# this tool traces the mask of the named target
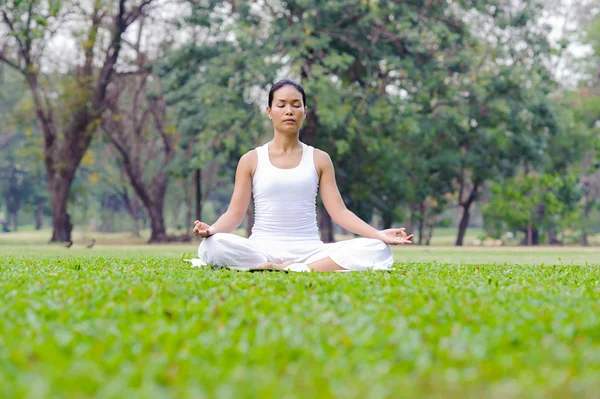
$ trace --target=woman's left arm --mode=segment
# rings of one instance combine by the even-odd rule
[[[339,192],[335,178],[335,171],[330,157],[326,152],[315,149],[314,153],[315,161],[315,165],[320,176],[320,193],[324,206],[334,222],[350,232],[369,238],[379,239],[389,244],[411,244],[411,239],[413,235],[407,236],[404,228],[396,229],[389,229],[381,231],[374,228],[362,220],[351,211],[347,209]]]

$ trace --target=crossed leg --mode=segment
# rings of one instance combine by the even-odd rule
[[[223,233],[218,233],[203,240],[200,245],[198,250],[198,254],[204,265],[208,264],[212,266],[223,267],[227,267],[256,268],[262,265],[269,263],[270,259],[259,247],[255,245],[248,239],[233,234]]]
[[[231,234],[220,233],[203,240],[198,250],[198,254],[202,264],[221,267],[238,267],[252,269],[272,269],[283,270],[290,266],[292,270],[317,271],[388,269],[393,265],[393,256],[389,246],[380,240],[365,238],[359,238],[328,244],[324,244],[307,251],[300,245],[296,254],[292,253],[289,259],[284,261],[272,257],[263,249],[248,239]],[[294,265],[303,265],[299,268],[294,269]]]
[[[388,245],[380,240],[367,238],[357,238],[349,240],[330,244],[325,244],[317,248],[307,255],[302,255],[296,256],[296,261],[292,263],[287,262],[283,265],[267,264],[261,265],[261,268],[273,268],[282,270],[289,266],[298,271],[312,271],[327,272],[339,270],[350,270],[354,271],[367,270],[383,270],[391,268],[394,261],[392,252]]]

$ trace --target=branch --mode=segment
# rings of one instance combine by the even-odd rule
[[[152,67],[148,66],[143,68],[134,71],[120,72],[115,72],[115,75],[119,77],[123,77],[134,76],[144,75],[152,71]]]
[[[344,35],[331,32],[332,33],[329,33],[330,36],[335,37],[344,42],[348,44],[353,48],[361,52],[361,53],[365,53],[366,51],[365,49],[356,42],[350,38]]]
[[[461,170],[458,178],[460,183],[458,197],[458,205],[460,205],[462,204],[462,200],[464,189],[465,184],[464,180],[464,168],[461,168]]]
[[[38,80],[38,76],[34,73],[30,72],[26,72],[26,79],[29,85],[35,105],[36,114],[41,123],[43,133],[45,142],[46,157],[47,167],[53,170],[53,166],[49,165],[48,163],[51,156],[49,153],[56,143],[56,130],[51,112],[47,113],[42,102]]]
[[[25,74],[25,70],[20,67],[15,63],[7,58],[6,57],[3,53],[4,52],[0,52],[0,60],[9,66],[22,73],[23,74]]]
[[[125,18],[125,25],[128,26],[132,24],[137,18],[143,14],[144,8],[152,2],[152,0],[144,0],[138,7],[130,12]]]
[[[125,0],[119,0],[119,10],[114,22],[115,26],[112,34],[111,43],[106,52],[106,57],[100,72],[94,95],[94,102],[93,106],[98,112],[102,112],[102,105],[104,101],[107,89],[111,76],[114,71],[114,65],[116,64],[121,47],[121,37],[127,27],[125,20]]]
[[[163,126],[163,121],[165,117],[164,112],[164,106],[159,109],[157,109],[158,104],[160,100],[154,100],[149,104],[151,108],[155,126],[159,133],[163,141],[165,147],[166,157],[165,161],[164,166],[168,163],[174,154],[172,146],[172,137],[169,137],[169,134],[166,133]]]
[[[124,147],[109,131],[109,130],[105,124],[106,123],[102,123],[102,129],[109,140],[115,147],[121,155],[123,157],[123,161],[125,165],[129,165],[130,163],[129,157],[127,152]]]
[[[463,28],[457,21],[436,16],[432,16],[424,15],[421,10],[416,11],[420,17],[424,19],[433,19],[437,21],[445,24],[454,28],[455,32],[459,32],[463,30]]]
[[[33,7],[34,1],[30,1],[29,4],[27,19],[25,35],[26,47],[27,54],[30,54],[31,48],[32,39],[30,34],[31,24],[31,20],[33,12]]]
[[[13,37],[14,37],[17,42],[19,49],[19,51],[22,55],[27,63],[29,63],[29,58],[26,53],[24,49],[26,49],[24,45],[17,34],[13,24],[12,22],[5,11],[3,10],[2,12],[3,18],[5,22],[9,27]]]
[[[139,99],[141,94],[145,89],[148,75],[144,75],[141,80],[140,84],[135,90],[133,99],[132,104],[132,118],[133,126],[135,134],[139,137],[141,129],[142,129],[145,122],[147,108],[144,112],[140,122],[137,117],[137,115],[139,112]]]

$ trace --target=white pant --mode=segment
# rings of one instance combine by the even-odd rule
[[[288,261],[308,264],[329,257],[344,269],[352,270],[388,269],[392,267],[394,259],[390,247],[380,240],[367,238],[358,238],[334,243],[326,244],[319,241],[291,243],[285,242],[260,240],[244,238],[233,234],[219,233],[203,240],[198,249],[200,261],[194,265],[206,265],[226,267],[253,268],[266,262],[270,262],[279,264]]]

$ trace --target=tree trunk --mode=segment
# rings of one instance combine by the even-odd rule
[[[147,208],[150,216],[151,232],[150,243],[165,242],[167,239],[166,231],[163,214],[162,204],[157,204],[153,203]]]
[[[469,196],[466,201],[460,202],[460,206],[464,209],[459,224],[458,236],[457,237],[456,246],[462,246],[464,243],[464,239],[467,230],[470,217],[470,207],[475,201],[477,197],[478,184],[475,184]]]
[[[546,211],[544,203],[541,200],[536,207],[536,215],[535,224],[536,226],[543,226],[544,220],[545,211]],[[540,244],[540,231],[539,227],[536,227],[532,232],[532,244],[536,246]]]
[[[531,245],[536,246],[538,246],[540,243],[540,232],[538,228],[533,228],[531,234]]]
[[[70,216],[67,212],[67,205],[71,182],[70,179],[62,179],[56,178],[51,180],[50,185],[50,192],[52,203],[51,208],[53,232],[51,242],[62,242],[71,241],[71,235],[73,226],[70,220]]]
[[[171,142],[172,138],[163,131],[161,123],[164,119],[164,108],[160,108],[155,117],[157,127],[163,139],[165,156],[162,162],[162,170],[154,174],[149,183],[145,181],[144,176],[145,170],[142,162],[137,149],[131,148],[131,141],[128,146],[119,140],[128,137],[120,119],[108,118],[114,125],[103,125],[106,134],[122,157],[124,170],[136,195],[143,204],[150,219],[151,230],[151,237],[148,243],[163,242],[167,240],[166,230],[163,213],[165,195],[169,180],[169,175],[164,169],[175,155]],[[107,105],[113,114],[118,114],[119,110],[116,104],[111,103]]]
[[[333,224],[332,220],[330,216],[324,208],[321,208],[319,218],[319,229],[321,233],[321,240],[326,243],[330,243],[335,242],[334,235]]]
[[[193,174],[194,183],[195,191],[195,207],[196,219],[202,221],[202,184],[201,179],[202,173],[201,169],[196,169]]]
[[[419,226],[419,232],[418,245],[422,245],[424,239],[426,224],[426,210],[425,201],[422,201],[419,206],[420,215]]]
[[[132,234],[136,237],[140,237],[140,232],[138,219],[138,211],[139,209],[138,204],[135,198],[130,198],[127,189],[123,187],[123,191],[120,192],[121,199],[125,203],[126,207],[131,219],[132,225]]]
[[[14,209],[12,215],[13,226],[13,230],[14,232],[18,231],[18,218],[19,208]]]
[[[392,212],[384,212],[382,215],[382,228],[385,229],[390,229],[392,226],[394,218]]]
[[[462,208],[463,208],[463,212],[459,224],[458,236],[457,237],[456,246],[462,246],[464,242],[464,239],[468,225],[470,216],[470,210],[468,206],[463,205]]]
[[[526,234],[526,245],[528,246],[532,246],[533,244],[533,231],[532,224],[531,215],[529,216]]]
[[[589,202],[586,197],[586,200],[584,208],[582,224],[581,237],[581,245],[585,246],[589,246],[588,236],[587,225],[589,218],[590,213],[591,211],[591,207],[590,202]]]
[[[317,101],[318,100],[314,99],[314,104],[315,105],[311,104],[312,112],[308,112],[306,119],[306,126],[302,128],[300,136],[300,140],[306,144],[310,146],[315,146],[316,138],[320,124],[318,116],[316,110],[318,109],[317,105]],[[305,65],[301,69],[301,79],[304,80],[310,79],[311,69],[313,61],[307,59]]]
[[[35,228],[36,230],[40,230],[42,226],[44,217],[44,205],[45,201],[43,197],[39,197],[38,200],[38,204],[36,214],[36,221]]]
[[[17,182],[16,169],[13,168],[11,176],[9,179],[9,187],[6,193],[6,199],[5,197],[7,213],[6,217],[8,225],[12,225],[12,231],[18,231],[18,213],[20,209],[21,199],[21,190],[20,190]]]
[[[435,223],[430,223],[429,226],[429,230],[427,236],[425,245],[428,246],[430,246],[431,241],[433,234]]]
[[[163,242],[167,240],[166,230],[163,213],[164,205],[164,199],[169,177],[166,173],[162,172],[157,175],[155,175],[148,191],[141,177],[136,175],[130,168],[130,165],[126,164],[126,169],[133,187],[144,206],[150,219],[151,235],[149,243]]]
[[[553,228],[549,228],[548,233],[548,243],[551,245],[562,245],[562,243],[557,237],[555,232]]]

